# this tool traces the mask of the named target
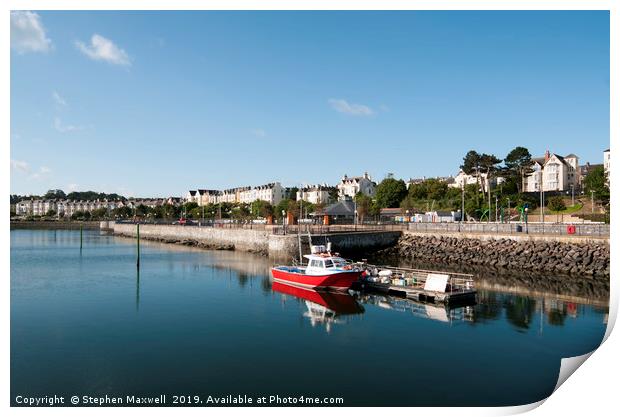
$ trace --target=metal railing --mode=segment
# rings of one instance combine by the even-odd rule
[[[456,223],[409,223],[407,230],[414,232],[433,233],[464,233],[524,235],[528,234],[543,235],[589,236],[594,237],[609,237],[610,233],[610,224],[561,224],[532,222],[526,223]]]
[[[273,225],[257,223],[236,221],[205,221],[195,220],[182,225],[177,222],[162,220],[148,221],[116,220],[117,223],[174,225],[180,227],[207,227],[227,229],[242,229],[262,231],[278,235],[304,234],[321,235],[338,233],[371,232],[406,231],[434,234],[443,233],[462,233],[508,235],[527,235],[584,236],[605,238],[610,236],[610,225],[601,223],[583,223],[571,224],[531,222],[525,223],[517,222],[505,223],[485,222],[477,223],[468,222],[432,223],[426,222],[404,223],[383,223],[379,222],[363,224],[345,224],[325,225],[317,224]]]
[[[399,223],[388,223],[386,224],[368,224],[360,225],[348,224],[326,225],[303,225],[282,225],[272,226],[272,233],[280,235],[295,234],[299,233],[304,234],[310,233],[314,235],[341,233],[370,232],[407,231],[407,224]]]

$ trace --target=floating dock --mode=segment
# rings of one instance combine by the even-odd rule
[[[363,290],[370,290],[376,292],[401,296],[416,301],[428,303],[442,303],[448,305],[464,305],[475,304],[477,292],[474,286],[473,275],[467,274],[425,270],[397,267],[368,265],[364,264],[367,275],[357,283],[356,287]]]

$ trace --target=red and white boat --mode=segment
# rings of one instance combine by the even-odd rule
[[[332,290],[339,291],[345,291],[350,288],[353,283],[359,279],[362,269],[350,264],[344,259],[325,251],[322,246],[316,246],[312,248],[314,253],[310,255],[304,255],[308,262],[306,266],[277,266],[272,268],[272,274],[275,281],[291,285],[295,285],[307,288]]]

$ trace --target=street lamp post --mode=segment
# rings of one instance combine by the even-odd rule
[[[525,212],[525,220],[526,230],[526,234],[530,233],[529,232],[528,225],[528,209],[526,206],[524,210]]]
[[[487,172],[487,177],[485,181],[487,183],[488,201],[488,211],[489,209],[487,221],[488,223],[490,222],[491,206],[491,193],[490,195],[491,188],[491,184],[489,179],[489,175]]]
[[[510,207],[511,205],[510,198],[507,199],[508,205],[508,223],[510,223]]]
[[[571,186],[572,204],[573,208],[575,204],[574,201],[574,184],[569,185]]]
[[[283,210],[281,211],[282,217],[283,229],[283,233],[286,234],[286,220],[285,216],[286,214],[285,210]]]
[[[497,224],[498,220],[498,198],[496,194],[495,199],[496,206],[495,209],[495,221]]]
[[[461,223],[463,223],[465,214],[464,206],[465,200],[465,182],[463,179],[462,188],[461,186],[462,190],[461,213]]]
[[[541,216],[541,220],[543,224],[545,221],[545,206],[544,202],[545,202],[544,196],[543,179],[543,174],[541,170],[540,175],[540,198]]]
[[[591,209],[593,215],[594,213],[594,190],[589,191],[591,192],[591,204],[592,208]]]

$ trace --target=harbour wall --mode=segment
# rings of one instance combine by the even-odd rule
[[[270,233],[264,230],[235,229],[207,227],[148,224],[140,224],[140,238],[161,241],[169,243],[175,243],[188,244],[216,249],[234,249],[251,252],[264,253],[269,253],[269,239]],[[109,222],[108,228],[114,231],[116,235],[135,237],[137,233],[137,224]]]
[[[94,221],[10,221],[10,229],[67,229],[71,230],[80,229],[80,225],[85,229],[96,229],[101,228],[100,222]]]
[[[255,230],[249,229],[147,224],[140,224],[140,237],[144,239],[195,246],[213,249],[238,250],[264,254],[274,258],[291,260],[290,258],[299,254],[299,238],[296,234],[288,235],[277,235],[272,233],[270,229]],[[335,250],[350,254],[355,251],[368,251],[381,249],[395,245],[401,235],[401,231],[375,231],[371,232],[353,232],[329,234],[328,238]],[[137,224],[110,222],[101,222],[100,229],[112,231],[119,236],[135,237],[137,232]],[[326,244],[326,236],[312,236],[312,244]],[[308,237],[302,235],[302,253],[309,253]]]
[[[510,236],[451,235],[404,232],[395,246],[379,252],[378,257],[395,257],[401,260],[430,264],[449,264],[470,268],[474,268],[557,274],[581,275],[608,280],[610,273],[610,251],[608,239],[591,239],[571,237],[565,240],[558,236],[552,238],[541,236],[527,238]]]

